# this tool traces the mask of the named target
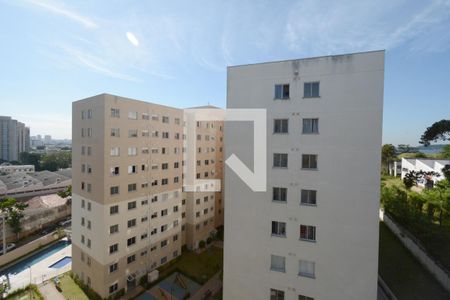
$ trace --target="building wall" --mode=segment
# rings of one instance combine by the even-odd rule
[[[378,222],[382,107],[383,101],[384,51],[349,55],[333,56],[232,67],[228,68],[227,108],[267,108],[267,192],[253,192],[229,168],[225,168],[225,204],[224,277],[224,299],[269,299],[272,289],[283,291],[285,299],[296,299],[300,295],[321,299],[376,299],[377,290],[378,240]],[[251,169],[253,164],[253,146],[246,141],[252,140],[253,128],[244,124],[227,123],[225,129],[226,150],[225,158],[234,153]],[[319,118],[319,134],[302,134],[302,118]],[[316,242],[308,242],[299,239],[300,224],[316,226]],[[317,206],[300,205],[301,189],[317,190]],[[302,154],[318,154],[318,170],[302,170],[301,165]],[[320,81],[320,98],[303,98],[304,83]],[[274,84],[290,84],[290,100],[274,100]],[[299,276],[299,260],[315,262],[315,278]],[[273,134],[274,121],[277,117],[289,119],[289,134]],[[285,257],[286,272],[271,271],[271,254]],[[287,189],[287,203],[272,202],[272,187],[283,187]],[[288,153],[288,168],[273,168],[273,153]],[[286,222],[286,237],[271,236],[271,221]]]
[[[10,117],[0,116],[0,159],[7,161],[15,161],[19,160],[19,154],[22,152],[28,151],[30,143],[29,128],[22,123],[15,120]]]
[[[207,224],[213,224],[206,230],[187,235],[187,218],[191,219],[194,212],[192,203],[193,195],[182,191],[183,173],[183,110],[106,94],[102,94],[73,103],[73,152],[72,156],[73,176],[72,216],[74,272],[86,283],[90,284],[102,297],[110,296],[109,287],[117,282],[119,290],[132,288],[130,281],[137,285],[139,277],[180,255],[182,244],[192,245],[201,237],[203,239],[214,227],[214,220]],[[120,213],[111,215],[110,208],[117,205]],[[110,253],[110,246],[118,243],[118,252]],[[128,247],[127,240],[136,236],[136,243]],[[112,117],[112,109],[119,109],[120,117]],[[118,232],[110,234],[110,226],[118,225]],[[110,273],[110,265],[118,263],[118,270]],[[127,258],[136,254],[136,262],[127,263]],[[118,148],[120,154],[116,157],[111,155],[113,148]],[[112,128],[119,128],[119,136],[112,136]],[[129,137],[129,130],[137,130],[137,137]],[[119,193],[111,195],[111,187],[119,187]],[[214,202],[212,199],[212,207],[208,216],[214,218]],[[129,229],[128,221],[136,219],[136,225]],[[129,155],[129,148],[136,148],[136,155]],[[136,191],[129,191],[129,184],[136,184]],[[129,174],[130,166],[136,166],[136,173]],[[129,118],[129,112],[137,114],[137,119]],[[111,170],[119,166],[119,174],[113,174]],[[136,202],[136,208],[128,209],[128,204]],[[168,117],[168,122],[163,122],[163,117]],[[168,138],[162,137],[168,132]],[[162,184],[167,178],[167,184]],[[151,184],[156,180],[158,184]]]

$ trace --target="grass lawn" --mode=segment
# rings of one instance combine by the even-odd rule
[[[448,294],[440,284],[435,279],[403,245],[384,223],[380,221],[379,274],[397,297],[399,299],[448,299]]]
[[[405,190],[403,182],[400,177],[396,177],[384,175],[381,178],[382,183],[384,183],[386,187],[389,187],[396,186]]]
[[[216,273],[223,268],[223,249],[215,247],[212,247],[199,254],[189,251],[184,252],[174,263],[169,263],[169,265],[164,267],[160,268],[161,276],[167,275],[171,273],[177,269],[179,270],[193,279],[197,282],[201,284],[205,283],[206,281]]]
[[[27,290],[28,291],[23,291],[23,292],[12,297],[7,297],[8,300],[12,299],[13,300],[26,300],[30,299],[29,296],[29,291]],[[33,290],[31,299],[33,300],[37,300],[41,299]]]
[[[62,293],[65,299],[72,300],[89,300],[88,298],[78,285],[74,282],[72,278],[67,274],[64,275],[64,276],[60,278],[60,286],[62,290]]]

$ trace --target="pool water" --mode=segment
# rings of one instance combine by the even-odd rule
[[[65,257],[61,259],[55,263],[49,266],[49,268],[54,268],[59,269],[72,262],[72,258],[69,256],[65,256]]]
[[[71,244],[68,240],[61,240],[56,243],[46,248],[40,250],[35,253],[29,257],[15,264],[0,272],[0,276],[4,275],[13,276],[27,269],[37,263],[49,257],[55,253],[63,249]]]

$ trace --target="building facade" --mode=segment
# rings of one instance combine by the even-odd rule
[[[209,237],[214,230],[215,196],[208,194],[183,192],[184,113],[182,109],[174,108],[106,94],[102,94],[73,103],[73,155],[72,225],[73,235],[72,253],[73,259],[73,270],[83,282],[90,286],[102,297],[113,295],[122,289],[129,290],[135,287],[142,276],[179,256],[183,245],[193,249],[198,247],[199,241]],[[214,132],[200,132],[201,139],[198,145],[202,161],[200,165],[210,164],[211,146],[205,140],[206,135],[215,136]],[[212,168],[201,169],[200,178],[215,176]],[[204,123],[199,128],[211,126]],[[196,204],[196,199],[201,199],[201,204]]]
[[[29,127],[26,127],[25,124],[11,118],[7,116],[0,116],[0,159],[7,161],[19,161],[19,153],[29,151],[30,147],[30,131]]]
[[[411,171],[420,172],[434,172],[435,175],[426,176],[426,177],[418,181],[418,185],[422,187],[433,187],[435,183],[441,180],[445,179],[445,177],[442,170],[446,165],[450,165],[450,160],[446,159],[439,159],[417,158],[402,158],[400,163],[401,171],[400,173],[402,181],[404,179],[405,175]]]
[[[296,299],[370,299],[375,300],[377,295],[378,241],[378,222],[384,67],[384,51],[372,52],[228,67],[227,108],[265,108],[267,115],[267,145],[254,145],[253,147],[267,147],[267,188],[265,192],[254,192],[229,168],[225,168],[225,186],[224,299],[269,299],[273,300]],[[253,162],[253,149],[251,143],[253,130],[247,123],[225,124],[225,158],[235,153],[251,170]]]

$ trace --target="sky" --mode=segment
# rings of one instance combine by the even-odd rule
[[[311,0],[293,1],[262,0],[146,1],[106,1],[0,0],[0,115],[9,115],[31,126],[31,135],[50,134],[55,138],[71,138],[71,102],[101,93],[109,93],[177,107],[189,107],[209,104],[224,107],[226,102],[226,66],[233,65],[384,49],[386,50],[383,131],[383,143],[416,145],[425,129],[436,121],[450,117],[450,0],[380,0],[376,1],[356,0],[334,1]]]

